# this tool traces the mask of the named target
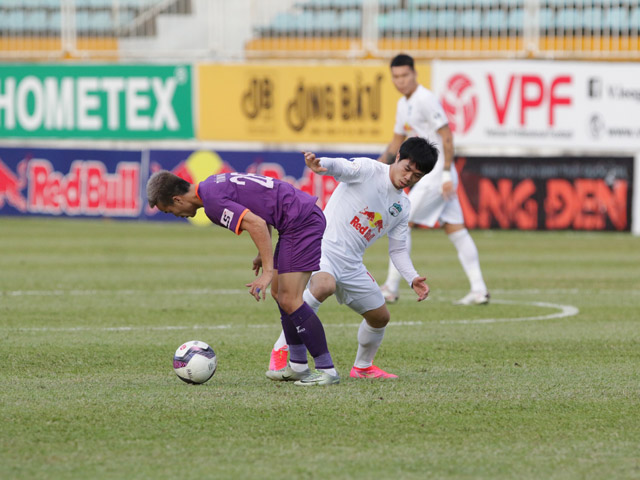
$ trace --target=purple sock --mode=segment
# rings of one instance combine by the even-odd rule
[[[304,364],[308,363],[307,356],[307,350],[302,340],[298,334],[295,326],[291,320],[290,316],[278,305],[281,315],[281,321],[283,330],[289,349],[289,357],[291,362],[300,364]]]
[[[324,329],[321,322],[310,306],[304,302],[300,308],[288,316],[295,328],[298,336],[304,343],[307,349],[314,359],[316,368],[325,369],[334,367],[331,356],[328,349]],[[287,335],[285,330],[285,337]]]

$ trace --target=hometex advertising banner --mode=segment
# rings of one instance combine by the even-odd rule
[[[401,97],[391,82],[389,64],[377,63],[373,65],[299,65],[260,64],[252,65],[198,65],[198,84],[199,140],[279,142],[368,143],[386,143],[392,138],[397,100]],[[429,65],[419,63],[416,67],[419,81],[428,86],[430,78]]]
[[[640,151],[640,64],[614,63],[538,61],[437,61],[432,64],[432,85],[448,115],[457,146],[559,147],[582,151],[595,148],[601,151],[632,152]]]
[[[0,137],[123,139],[189,139],[194,137],[192,114],[192,67],[188,65],[128,65],[68,66],[59,65],[18,65],[0,66]]]

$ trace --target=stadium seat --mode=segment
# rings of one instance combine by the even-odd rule
[[[6,15],[7,29],[11,32],[16,32],[24,30],[24,10],[11,10]]]
[[[481,27],[482,23],[482,12],[477,9],[471,9],[469,10],[463,10],[460,14],[456,15],[456,27],[463,30],[465,32],[474,32],[478,31]]]
[[[455,10],[443,10],[437,12],[436,21],[438,31],[450,32],[454,30],[456,25],[456,19],[457,15]]]
[[[577,16],[575,10],[571,9],[562,9],[557,12],[554,18],[554,27],[561,31],[572,31],[580,27]]]
[[[340,14],[338,22],[338,28],[342,31],[347,31],[353,33],[357,32],[361,29],[362,15],[361,10],[345,10]]]
[[[507,29],[512,32],[522,32],[524,27],[524,8],[514,8],[507,14],[506,23]]]
[[[44,33],[47,29],[47,12],[41,8],[37,10],[30,10],[25,13],[24,18],[24,22],[23,26],[25,31]]]
[[[312,27],[315,31],[326,34],[327,33],[331,33],[337,31],[338,27],[338,13],[334,10],[317,11],[313,18]]]
[[[484,14],[483,19],[482,27],[487,30],[493,33],[499,32],[505,28],[506,24],[508,28],[512,29],[514,28],[510,25],[512,14],[519,11],[522,12],[522,9],[513,10],[510,14],[507,21],[507,14],[504,9],[493,9],[488,11]]]
[[[437,26],[437,18],[435,13],[431,11],[425,10],[417,10],[412,13],[410,19],[410,28],[412,32],[427,32],[435,30]]]
[[[378,15],[379,27],[383,33],[408,33],[411,25],[411,16],[408,10],[394,10],[384,14],[385,13]]]
[[[630,21],[629,10],[625,8],[615,7],[608,10],[607,14],[605,17],[603,25],[605,29],[609,30],[614,33],[625,32],[629,30],[630,25]]]
[[[581,20],[577,27],[582,28],[588,31],[593,32],[600,32],[603,27],[603,13],[601,9],[593,7],[594,8],[585,8],[582,14],[578,13],[578,19]]]

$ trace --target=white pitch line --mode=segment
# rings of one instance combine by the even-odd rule
[[[563,305],[545,302],[527,302],[503,300],[492,300],[492,303],[505,304],[516,304],[559,309],[560,311],[552,314],[526,317],[506,318],[502,319],[496,318],[491,318],[481,319],[440,321],[441,324],[483,324],[509,322],[538,321],[543,320],[548,320],[556,318],[561,318],[578,315],[579,311],[577,307],[570,305]]]
[[[69,290],[58,289],[54,290],[26,290],[0,291],[0,297],[4,296],[9,297],[32,296],[66,296],[123,295],[158,294],[166,295],[170,294],[179,295],[233,295],[247,294],[248,289],[217,289],[201,288],[199,289],[188,289],[148,290],[139,289],[99,290],[92,289],[82,290],[77,289]],[[618,295],[640,295],[640,290],[598,289],[584,289],[572,288],[570,289],[498,289],[490,291],[494,295],[510,295],[514,294],[533,295],[571,295],[604,294],[610,293]]]
[[[0,328],[0,330],[8,330],[26,332],[74,332],[91,331],[114,332],[147,331],[207,330],[221,330],[239,328],[235,325],[226,324],[222,325],[167,326],[132,326],[110,327],[60,327],[6,328]],[[439,324],[482,324],[547,320],[572,316],[579,314],[579,309],[570,305],[563,305],[544,302],[526,302],[503,300],[492,300],[493,303],[506,304],[527,305],[560,310],[550,314],[537,316],[508,318],[497,318],[450,320],[441,320]],[[389,325],[393,327],[408,326],[419,326],[428,325],[433,322],[413,321],[402,321],[396,322],[392,321]],[[354,328],[359,327],[360,323],[344,323],[340,324],[324,324],[325,328]],[[242,328],[252,328],[256,329],[269,328],[277,328],[278,324],[275,320],[272,324],[255,324],[243,325]]]

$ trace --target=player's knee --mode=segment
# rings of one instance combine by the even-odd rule
[[[281,294],[278,299],[278,303],[281,309],[288,314],[295,312],[303,303],[302,299],[295,296],[285,294]]]
[[[390,312],[385,308],[383,308],[373,312],[368,312],[368,315],[365,316],[365,319],[368,325],[374,328],[384,328],[389,323],[390,319]]]

